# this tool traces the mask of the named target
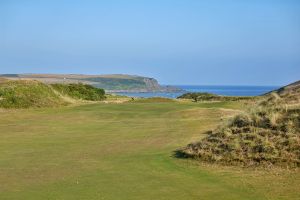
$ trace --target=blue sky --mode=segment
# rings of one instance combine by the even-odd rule
[[[142,75],[157,78],[161,83],[168,84],[240,85],[282,85],[300,79],[300,0],[212,0],[132,0],[120,1],[114,0],[98,1],[87,0],[81,1],[53,0],[49,1],[27,0],[0,0],[0,73],[65,73],[104,74],[117,73]]]

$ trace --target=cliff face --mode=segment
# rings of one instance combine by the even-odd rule
[[[153,78],[144,78],[143,81],[145,82],[146,86],[147,89],[152,90],[161,90],[162,88],[159,84],[157,80]]]
[[[37,80],[46,83],[50,84],[57,83],[78,83],[80,82],[86,84],[92,85],[96,87],[105,89],[108,92],[165,92],[182,91],[179,89],[174,87],[166,86],[161,86],[156,79],[147,77],[128,75],[117,74],[109,75],[93,75],[71,74],[2,74],[1,77],[13,80],[25,79],[33,80]]]

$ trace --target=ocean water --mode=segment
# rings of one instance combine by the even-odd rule
[[[208,86],[186,85],[173,85],[176,87],[180,88],[184,90],[183,92],[154,92],[136,93],[132,92],[118,93],[117,94],[129,96],[134,97],[160,97],[175,98],[187,92],[206,92],[215,94],[219,95],[232,96],[255,96],[264,94],[275,89],[279,89],[279,86]]]

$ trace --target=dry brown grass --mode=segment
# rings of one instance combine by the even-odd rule
[[[288,91],[282,90],[267,95],[258,102],[255,107],[251,107],[247,112],[238,115],[216,130],[209,132],[207,136],[197,143],[190,144],[186,147],[178,151],[177,155],[183,157],[190,157],[206,161],[237,165],[250,166],[269,166],[271,165],[300,167],[300,111],[299,102],[300,92],[299,87]]]

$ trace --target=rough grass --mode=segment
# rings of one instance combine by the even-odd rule
[[[52,89],[52,88],[44,84],[37,81],[27,80],[20,80],[16,81],[0,81],[0,107],[7,108],[18,108],[41,107],[50,107],[67,104],[61,99],[59,97]]]
[[[48,107],[52,107],[66,105],[70,103],[78,102],[78,99],[93,101],[99,101],[105,99],[105,93],[103,89],[95,88],[93,86],[80,84],[65,84],[67,85],[59,84],[49,85],[42,83],[38,81],[30,80],[18,80],[14,81],[10,80],[2,79],[0,81],[0,108],[28,108],[33,107],[37,108]]]
[[[260,165],[266,166],[275,165],[296,167],[300,167],[300,115],[299,98],[300,94],[299,89],[293,88],[293,91],[283,91],[271,93],[266,96],[246,113],[238,115],[231,120],[226,124],[215,130],[208,133],[208,135],[199,142],[193,143],[182,149],[178,150],[177,156],[195,158],[204,161],[243,165],[245,166]]]
[[[172,157],[173,150],[204,135],[198,134],[215,127],[221,123],[220,118],[227,116],[225,110],[235,108],[239,102],[229,103],[218,102],[210,103],[182,103],[170,102],[168,103],[134,103],[112,104],[94,104],[75,107],[66,107],[42,109],[10,110],[1,111],[0,130],[0,199],[20,199],[24,200],[45,199],[87,199],[91,200],[96,199],[118,200],[123,199],[135,200],[170,199],[179,200],[208,199],[223,200],[298,199],[300,178],[298,172],[288,171],[272,173],[267,171],[256,171],[238,168],[227,168],[208,166],[199,166],[191,160],[179,159]]]
[[[0,83],[2,83],[8,81],[6,78],[2,78],[0,75]]]

